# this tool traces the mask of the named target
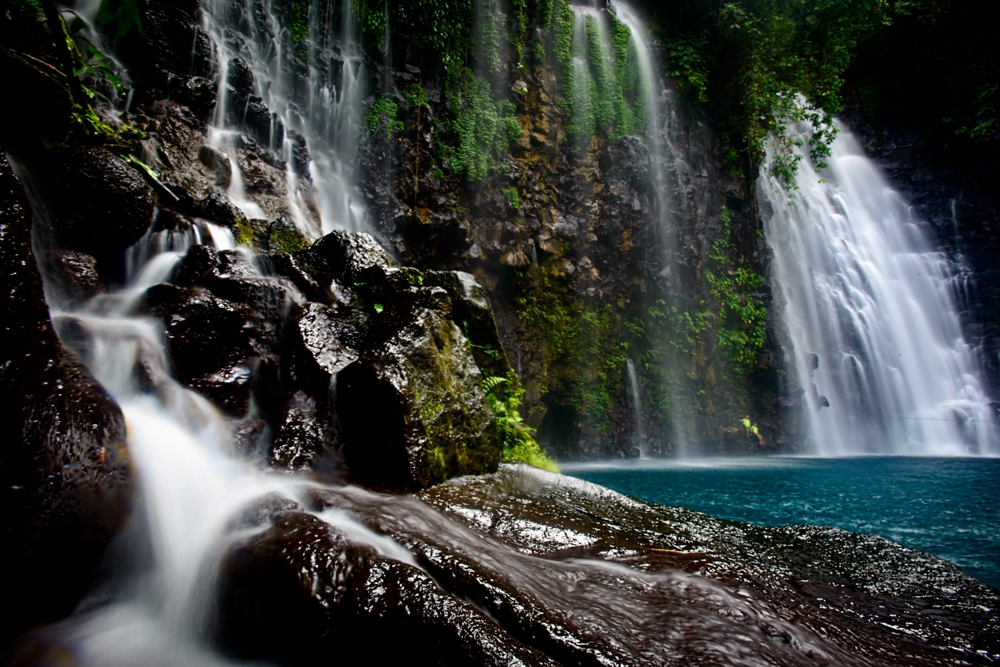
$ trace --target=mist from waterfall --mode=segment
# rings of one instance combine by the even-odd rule
[[[947,256],[930,245],[930,231],[898,193],[892,190],[852,134],[841,124],[826,168],[818,170],[808,151],[808,131],[799,127],[793,152],[801,159],[792,188],[782,182],[773,169],[777,147],[772,141],[760,173],[759,192],[766,240],[774,255],[771,271],[791,346],[792,371],[805,393],[809,450],[820,455],[884,454],[927,455],[1000,454],[1000,437],[992,408],[981,382],[981,369],[976,350],[963,338],[956,296],[960,274]]]

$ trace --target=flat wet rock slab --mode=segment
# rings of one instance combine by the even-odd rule
[[[326,506],[341,506],[361,522],[403,544],[442,588],[482,609],[514,638],[563,664],[685,664],[856,665],[995,664],[1000,652],[1000,595],[947,562],[878,537],[813,526],[767,528],[719,520],[691,511],[648,504],[583,481],[507,464],[495,475],[457,479],[422,492],[418,499],[378,496],[348,488],[318,493]]]

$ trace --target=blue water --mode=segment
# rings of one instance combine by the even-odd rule
[[[826,459],[789,457],[725,458],[672,461],[634,461],[610,464],[563,464],[563,472],[647,501],[694,510],[723,518],[762,525],[813,524],[837,527],[855,532],[876,534],[915,549],[928,552],[951,561],[976,578],[1000,590],[1000,459],[966,458],[873,457]]]

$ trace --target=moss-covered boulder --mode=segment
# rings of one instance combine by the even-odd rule
[[[428,271],[423,273],[425,285],[441,287],[447,291],[453,307],[453,319],[461,328],[472,344],[472,352],[477,363],[482,371],[491,376],[506,377],[511,369],[509,361],[500,340],[493,309],[485,290],[470,273],[459,271]]]
[[[433,287],[412,287],[396,295],[374,323],[363,356],[337,375],[337,405],[347,462],[353,474],[365,482],[391,488],[418,490],[460,475],[485,473],[497,470],[502,451],[493,413],[489,410],[480,386],[482,378],[466,338],[451,319],[451,303],[444,289]]]

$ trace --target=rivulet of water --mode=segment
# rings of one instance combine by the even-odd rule
[[[963,338],[956,301],[956,278],[961,275],[945,255],[931,246],[928,227],[897,192],[893,191],[848,129],[840,125],[828,166],[819,170],[808,154],[808,130],[801,129],[792,153],[801,160],[793,184],[784,183],[773,171],[776,146],[771,145],[760,174],[759,191],[766,239],[774,255],[771,271],[791,343],[792,369],[805,392],[811,451],[825,455],[868,453],[933,455],[1000,454],[1000,441],[993,407],[981,384],[980,362],[973,347]]]

